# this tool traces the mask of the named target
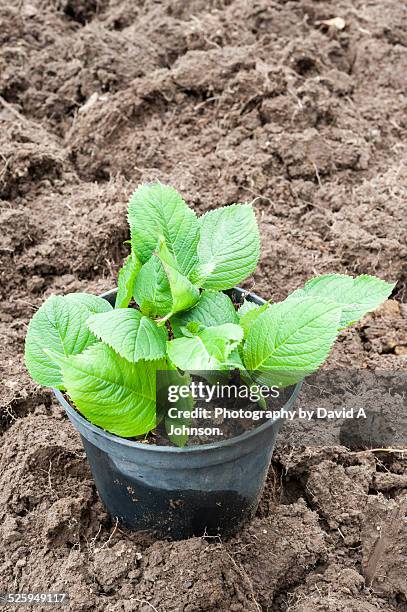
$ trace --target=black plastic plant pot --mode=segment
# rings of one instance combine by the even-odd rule
[[[158,538],[169,539],[183,539],[193,536],[209,535],[227,537],[235,533],[255,514],[264,485],[281,420],[270,420],[256,428],[235,437],[218,442],[181,448],[170,446],[156,446],[125,439],[109,433],[87,421],[70,405],[60,391],[54,390],[56,397],[66,411],[71,422],[80,433],[98,492],[110,515],[127,528],[137,531],[149,531]],[[291,408],[301,387],[298,383],[284,406],[287,410]],[[116,290],[101,295],[114,304]],[[263,300],[251,294],[248,298],[262,305]],[[234,289],[236,296],[242,295],[241,289]]]

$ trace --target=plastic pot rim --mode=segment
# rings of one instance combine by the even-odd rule
[[[58,401],[63,407],[72,421],[79,421],[84,429],[90,430],[93,434],[99,435],[114,443],[130,448],[135,448],[141,451],[168,454],[201,453],[207,451],[211,451],[215,449],[231,447],[246,441],[272,427],[283,419],[270,419],[265,423],[246,432],[219,442],[213,442],[206,444],[183,447],[156,445],[139,442],[118,436],[93,424],[85,418],[69,403],[60,390],[53,388],[51,389]],[[287,401],[281,409],[282,411],[288,404],[292,405],[297,398],[303,382],[299,381],[296,385]],[[246,292],[256,303],[265,303],[265,300],[253,293]],[[113,289],[99,296],[106,299],[116,294],[117,289]],[[234,289],[243,293],[243,290],[239,288]]]

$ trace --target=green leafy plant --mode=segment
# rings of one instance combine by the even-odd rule
[[[250,204],[235,204],[215,209],[198,218],[174,188],[157,183],[141,185],[131,197],[128,208],[131,241],[131,251],[119,273],[115,308],[100,297],[82,293],[49,297],[32,318],[27,333],[25,351],[26,365],[33,379],[41,385],[64,390],[78,409],[89,421],[119,436],[132,437],[147,434],[162,418],[168,429],[171,422],[162,390],[156,388],[156,373],[164,371],[170,384],[184,384],[193,372],[229,371],[238,368],[249,386],[255,381],[282,387],[294,384],[319,368],[327,358],[338,333],[381,304],[392,292],[394,285],[372,276],[323,275],[312,279],[281,302],[259,306],[248,298],[237,309],[226,291],[238,285],[254,272],[259,258],[260,237],[253,209]],[[181,401],[184,410],[192,408],[191,397]],[[173,436],[172,441],[182,447],[186,438]]]

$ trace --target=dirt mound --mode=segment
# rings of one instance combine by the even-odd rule
[[[327,551],[325,543],[325,535],[318,523],[318,515],[310,511],[303,500],[295,504],[277,507],[271,515],[264,519],[255,519],[250,526],[233,540],[230,544],[234,556],[241,564],[252,581],[256,598],[265,610],[270,605],[277,593],[290,589],[302,581],[312,567],[324,561]]]
[[[171,544],[165,543],[156,543],[149,549],[147,558],[143,565],[143,575],[137,590],[140,606],[140,612],[147,612],[153,606],[170,611],[179,610],[181,600],[183,609],[192,612],[211,610],[241,612],[250,612],[258,610],[254,596],[252,584],[249,579],[222,545],[211,545],[201,539],[196,539]]]
[[[401,600],[407,601],[407,568],[404,560],[407,550],[406,527],[407,497],[406,493],[394,499],[387,499],[380,493],[376,498],[369,497],[362,533],[362,552],[363,556],[362,565],[364,574],[368,585],[373,587],[376,592],[392,597],[397,597]]]
[[[51,404],[51,399],[49,391],[39,387],[30,377],[24,365],[23,352],[26,324],[24,319],[19,318],[15,319],[11,312],[0,311],[0,345],[2,354],[9,356],[2,364],[1,371],[3,379],[3,383],[0,388],[0,432],[4,431],[20,417]],[[27,303],[19,304],[26,316],[27,310]],[[18,310],[18,306],[14,304],[14,316]]]
[[[281,600],[281,605],[289,604],[289,610],[293,612],[337,612],[374,612],[378,610],[394,611],[398,609],[386,601],[372,594],[370,590],[366,588],[364,578],[354,569],[333,564],[328,566],[325,571],[312,573],[308,577],[305,584],[294,590],[290,595],[288,601]]]
[[[77,185],[71,185],[58,193],[42,195],[32,202],[32,210],[36,210],[39,215],[47,215],[51,221],[42,236],[42,240],[27,249],[17,262],[17,271],[26,279],[38,276],[45,278],[44,286],[37,288],[43,292],[49,278],[67,273],[90,279],[104,273],[112,273],[117,263],[122,260],[127,251],[123,243],[129,236],[126,215],[126,204],[130,191],[124,181],[118,179],[103,187],[90,183],[81,183],[79,194]],[[62,224],[60,214],[65,210]],[[87,244],[83,250],[77,246]]]
[[[326,519],[330,529],[340,529],[347,544],[351,545],[360,541],[360,535],[357,527],[362,518],[367,499],[369,486],[375,466],[371,458],[368,463],[362,466],[354,465],[345,467],[329,460],[323,461],[312,470],[306,481],[307,496],[313,507],[318,507],[319,514]]]
[[[68,274],[91,280],[103,274],[113,276],[118,265],[128,252],[123,243],[129,236],[125,211],[128,197],[131,191],[125,181],[119,179],[101,187],[92,183],[82,183],[78,194],[78,184],[74,183],[47,193],[40,192],[30,203],[30,207],[11,209],[5,207],[0,215],[0,222],[4,230],[4,248],[0,250],[0,255],[5,265],[2,274],[6,282],[0,290],[1,297],[9,302],[22,283],[26,284],[27,290],[34,295],[43,294],[55,278]],[[45,226],[41,219],[47,219]],[[77,246],[86,245],[84,249]]]
[[[7,200],[14,200],[20,197],[30,197],[37,188],[39,183],[45,184],[48,188],[53,186],[61,177],[64,167],[65,157],[58,140],[37,124],[28,120],[10,105],[0,100],[0,119],[1,133],[0,140],[2,167],[0,177],[0,199]]]
[[[37,414],[17,421],[2,438],[1,473],[1,510],[23,517],[34,510],[47,499],[56,499],[72,494],[74,487],[74,480],[81,474],[85,475],[86,464],[83,459],[83,453],[78,436],[65,420],[51,420],[47,414]]]

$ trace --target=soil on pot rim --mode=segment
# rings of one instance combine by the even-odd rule
[[[246,288],[278,301],[314,274],[331,272],[372,273],[399,283],[391,301],[340,338],[327,365],[350,372],[341,402],[346,406],[367,405],[402,431],[407,347],[407,214],[406,122],[407,60],[406,6],[396,0],[287,1],[245,0],[190,1],[67,0],[49,2],[29,0],[0,6],[0,334],[2,385],[0,389],[0,591],[57,591],[70,593],[69,610],[188,612],[224,610],[280,612],[405,610],[407,601],[406,524],[407,457],[398,451],[366,451],[371,444],[343,424],[324,422],[317,430],[286,425],[280,435],[256,520],[230,542],[199,538],[181,542],[154,542],[149,534],[127,532],[108,518],[96,493],[79,437],[49,393],[31,382],[23,364],[23,342],[29,317],[48,294],[78,291],[101,293],[114,285],[127,240],[126,200],[137,183],[155,178],[173,184],[199,212],[237,201],[254,200],[262,237],[262,260]],[[395,373],[401,378],[355,391],[349,384],[357,371]],[[299,399],[304,408],[329,404],[329,398],[309,381]]]

